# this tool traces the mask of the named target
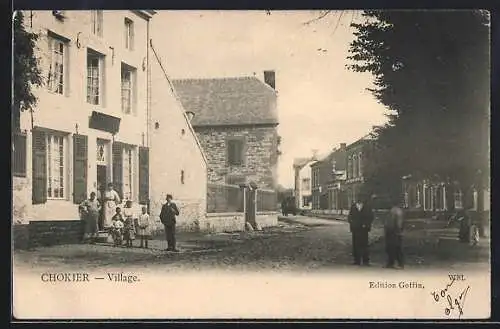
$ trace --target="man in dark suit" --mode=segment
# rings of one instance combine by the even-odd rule
[[[355,265],[361,265],[369,266],[368,232],[370,232],[372,223],[374,219],[373,212],[367,201],[369,199],[364,195],[360,195],[359,199],[352,205],[348,216],[348,220],[350,227],[350,231],[352,234],[352,242],[354,262]]]
[[[175,231],[176,222],[176,218],[179,214],[179,211],[176,205],[172,200],[173,199],[172,195],[168,194],[166,198],[167,201],[162,207],[160,215],[160,219],[165,228],[166,238],[168,246],[166,250],[168,251],[172,251],[179,252],[176,248]]]

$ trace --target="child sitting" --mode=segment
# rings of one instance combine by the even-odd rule
[[[119,246],[122,244],[123,238],[123,230],[124,226],[123,221],[123,217],[121,213],[121,210],[118,206],[116,209],[116,213],[112,218],[112,223],[111,232],[115,246]]]
[[[148,248],[148,239],[150,238],[151,234],[151,228],[149,219],[149,215],[147,213],[147,207],[142,207],[142,213],[139,217],[138,222],[138,229],[137,234],[140,238],[140,247],[143,248],[143,247]]]

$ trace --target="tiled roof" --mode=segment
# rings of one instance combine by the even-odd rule
[[[194,112],[195,115],[192,121],[192,126],[198,126],[256,124],[277,124],[278,120],[276,110],[276,91],[256,77],[237,77],[235,78],[197,79],[190,79],[174,80],[173,84],[176,91],[185,110]]]

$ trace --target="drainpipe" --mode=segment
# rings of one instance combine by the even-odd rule
[[[151,121],[150,107],[151,103],[151,74],[149,54],[150,34],[150,18],[147,21],[147,29],[146,52],[146,77],[147,81],[146,86],[146,92],[147,97],[146,104],[146,147],[148,147],[149,159],[151,159],[150,138],[150,134],[149,132]],[[149,214],[151,215],[151,184],[152,180],[151,169],[151,162],[150,160],[148,165],[149,169],[148,176],[149,180],[148,189],[147,209]]]

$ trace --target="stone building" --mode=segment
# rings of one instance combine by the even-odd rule
[[[236,185],[252,182],[256,183],[258,188],[276,190],[276,181],[279,137],[277,131],[278,121],[276,105],[277,95],[275,88],[275,71],[264,71],[264,82],[256,77],[219,78],[211,79],[186,79],[172,81],[186,111],[191,112],[194,116],[191,122],[202,145],[208,162],[208,182],[212,183]]]
[[[196,200],[202,204],[205,197],[205,187],[197,188],[207,174],[201,149],[197,144],[196,137],[180,104],[172,101],[174,96],[159,68],[158,62],[152,62],[152,51],[149,40],[150,26],[156,11],[148,10],[114,10],[106,11],[95,10],[91,11],[24,11],[26,29],[39,34],[36,51],[45,84],[33,91],[39,101],[33,113],[23,112],[19,120],[20,126],[13,139],[13,222],[22,223],[44,220],[79,220],[77,205],[91,193],[105,187],[108,182],[113,182],[122,199],[131,200],[137,204],[158,204],[168,191],[191,205]],[[182,159],[166,157],[166,151],[173,155],[182,155]],[[153,215],[157,213],[153,206]]]

